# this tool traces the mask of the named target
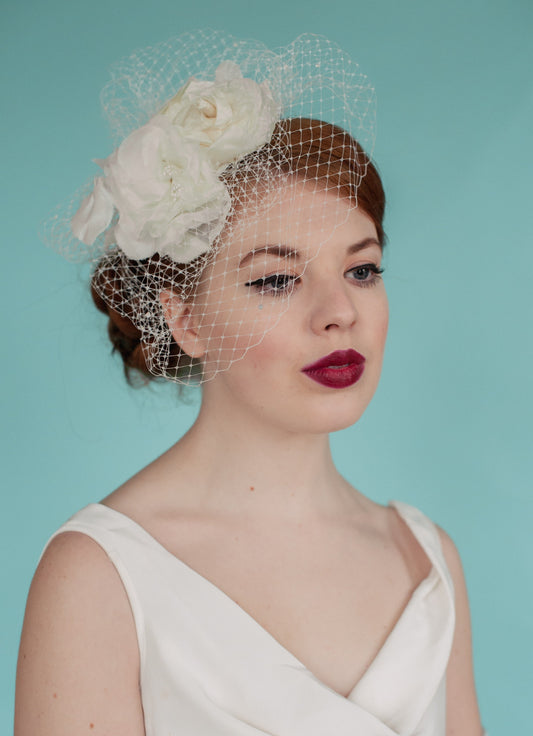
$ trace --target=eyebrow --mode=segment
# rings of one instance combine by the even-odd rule
[[[347,254],[350,255],[357,253],[357,252],[373,245],[377,246],[381,249],[382,247],[380,243],[376,238],[372,237],[368,237],[360,241],[349,246],[347,250]]]
[[[298,251],[278,243],[277,245],[267,245],[261,248],[255,249],[247,253],[242,259],[239,264],[240,269],[257,255],[260,254],[271,255],[280,258],[294,258],[299,259],[300,255]],[[381,245],[377,239],[373,237],[369,237],[350,245],[347,249],[347,255],[352,255],[365,248],[375,245],[381,249]]]
[[[272,255],[279,258],[288,258],[292,257],[298,259],[300,254],[295,250],[280,244],[275,245],[267,245],[261,248],[255,249],[247,253],[239,263],[239,268],[241,268],[249,262],[254,257],[259,254]]]

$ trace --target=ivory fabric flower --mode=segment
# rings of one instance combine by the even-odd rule
[[[206,148],[210,159],[214,165],[223,167],[262,146],[270,139],[280,112],[279,106],[274,99],[267,82],[260,84],[243,76],[238,65],[230,61],[224,61],[217,67],[214,82],[198,80],[193,77],[165,106],[160,114],[169,117],[187,140],[194,141]]]
[[[168,120],[157,117],[128,136],[110,157],[96,162],[103,168],[104,176],[96,179],[94,190],[84,201],[72,221],[72,229],[77,238],[89,244],[110,225],[115,208],[118,212],[118,221],[107,236],[108,240],[114,240],[127,256],[133,259],[144,259],[157,253],[170,256],[175,261],[187,263],[208,250],[214,239],[219,235],[230,207],[228,192],[207,159],[194,144],[186,142]]]
[[[218,176],[226,167],[269,141],[280,112],[267,85],[243,78],[239,68],[235,63],[227,61],[218,66],[214,83],[192,79],[145,125],[132,132],[108,158],[95,161],[103,169],[103,175],[95,179],[92,192],[85,198],[71,221],[72,233],[88,246],[107,229],[106,242],[115,242],[129,258],[141,260],[158,253],[180,263],[188,263],[208,250],[222,230],[231,206],[228,189]],[[111,227],[116,212],[118,216]]]
[[[100,233],[107,228],[112,218],[114,210],[113,200],[106,188],[103,177],[95,178],[92,192],[83,200],[78,210],[72,219],[71,226],[73,232],[79,240],[89,245],[93,243]]]

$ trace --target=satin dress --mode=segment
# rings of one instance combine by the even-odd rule
[[[401,502],[391,502],[429,557],[432,565],[429,575],[419,584],[373,662],[347,697],[341,696],[318,679],[292,654],[224,592],[166,550],[138,524],[121,513],[100,504],[91,504],[77,513],[53,535],[68,531],[80,532],[94,539],[106,552],[118,572],[128,596],[135,621],[140,655],[140,684],[147,736],[362,736],[445,736],[445,675],[453,638],[455,618],[453,586],[435,525],[419,510]]]

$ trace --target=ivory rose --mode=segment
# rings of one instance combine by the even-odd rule
[[[260,84],[243,76],[237,64],[226,60],[219,65],[213,82],[198,80],[193,77],[165,106],[160,114],[170,118],[173,124],[179,129],[186,140],[194,141],[207,150],[210,159],[215,166],[223,167],[265,144],[270,139],[279,116],[279,107],[273,97],[267,82]]]
[[[169,120],[156,116],[149,123],[130,134],[108,159],[97,161],[105,175],[96,180],[95,188],[82,204],[72,222],[73,233],[82,241],[91,244],[97,235],[110,225],[115,207],[118,212],[118,221],[107,239],[113,239],[127,256],[133,259],[144,259],[156,253],[169,256],[175,261],[186,263],[205,252],[220,233],[229,209],[229,195],[207,159],[194,144],[186,142]]]
[[[83,201],[71,221],[72,233],[88,246],[106,230],[106,243],[115,243],[131,259],[144,259],[158,253],[180,263],[187,263],[209,250],[220,233],[230,210],[229,192],[219,176],[226,167],[270,140],[279,111],[266,82],[260,84],[244,78],[235,62],[226,61],[219,65],[214,82],[191,79],[148,123],[131,133],[107,159],[95,161],[103,169],[103,175],[95,179],[93,190]]]

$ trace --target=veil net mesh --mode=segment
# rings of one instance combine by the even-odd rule
[[[117,227],[126,216],[116,194],[111,221],[89,246],[72,234],[73,217],[96,184],[92,179],[45,222],[44,241],[72,260],[89,261],[93,266],[92,289],[111,317],[115,330],[133,343],[152,375],[187,384],[210,380],[256,347],[285,314],[293,291],[308,264],[348,216],[349,208],[357,205],[357,191],[372,155],[375,125],[375,93],[364,74],[343,50],[323,37],[305,34],[284,48],[270,50],[258,41],[237,39],[222,32],[198,30],[136,52],[114,66],[100,99],[110,126],[115,147],[130,141],[129,156],[136,156],[135,132],[143,129],[192,78],[212,83],[221,62],[234,62],[242,74],[268,91],[276,113],[271,136],[251,151],[248,144],[232,160],[216,167],[219,213],[211,223],[197,225],[197,233],[207,244],[202,253],[184,262],[167,250],[136,258],[117,242]],[[175,201],[188,196],[187,181],[177,190],[168,153],[155,158],[155,176],[164,200],[170,190]],[[148,206],[141,198],[132,201],[136,214]],[[138,156],[148,156],[141,141]],[[239,135],[247,137],[246,122]]]

